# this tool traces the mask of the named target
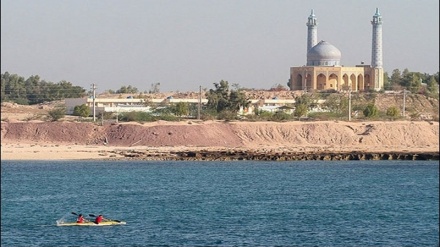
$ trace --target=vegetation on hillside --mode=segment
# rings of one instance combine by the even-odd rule
[[[221,80],[219,83],[214,83],[215,89],[210,89],[206,94],[206,98],[208,99],[207,108],[208,112],[220,118],[225,119],[236,118],[237,114],[241,107],[249,107],[250,103],[243,91],[241,91],[237,84],[236,89],[230,89],[228,81]]]
[[[238,84],[234,83],[231,88],[229,82],[222,80],[218,83],[214,83],[214,89],[204,90],[208,103],[199,110],[197,104],[179,103],[166,103],[158,105],[150,103],[152,95],[145,95],[136,88],[130,85],[122,87],[115,91],[109,90],[106,92],[117,94],[121,97],[123,93],[135,94],[140,93],[136,97],[145,99],[145,106],[152,107],[152,112],[148,113],[143,112],[121,113],[117,116],[111,113],[103,114],[102,118],[111,118],[123,121],[154,121],[158,120],[177,121],[183,118],[196,118],[200,116],[203,120],[215,119],[232,120],[238,119],[252,121],[286,121],[300,119],[329,120],[334,119],[347,120],[350,113],[353,119],[389,119],[393,120],[405,117],[416,119],[424,118],[420,112],[420,106],[433,109],[438,112],[439,86],[439,72],[433,75],[411,72],[406,69],[401,72],[396,68],[389,77],[387,73],[383,74],[385,78],[384,90],[379,91],[352,92],[350,97],[347,92],[325,91],[311,91],[304,94],[291,94],[296,102],[276,112],[262,111],[259,105],[254,105],[255,110],[253,115],[239,116],[239,110],[248,108],[250,104],[250,98],[256,99],[260,97],[250,97],[248,93],[253,90],[241,88]],[[1,102],[12,102],[24,105],[55,101],[67,98],[85,97],[87,93],[85,89],[66,81],[55,83],[41,80],[39,76],[31,76],[27,79],[18,75],[5,72],[1,77]],[[84,117],[90,116],[90,109],[84,105],[76,107],[74,115]],[[268,92],[272,92],[276,95],[289,90],[280,84],[275,84]],[[60,118],[60,109],[49,114],[49,118],[53,120]],[[160,83],[152,84],[151,92],[158,93]],[[385,91],[404,92],[399,94],[390,95],[384,93]],[[438,113],[434,113],[430,119],[438,120]],[[318,104],[318,100],[325,100],[323,104]],[[406,96],[405,105],[402,97]],[[388,97],[388,101],[382,100]]]
[[[67,98],[77,98],[86,96],[86,90],[79,86],[75,86],[70,82],[64,80],[57,83],[49,82],[40,79],[39,75],[31,76],[27,79],[16,74],[10,74],[7,72],[1,75],[1,102],[13,102],[24,105],[33,104],[59,100]]]
[[[407,69],[404,69],[402,72],[398,69],[393,69],[391,76],[388,76],[388,73],[384,73],[384,90],[392,90],[396,91],[407,90],[413,93],[418,93],[428,95],[431,97],[438,98],[439,90],[439,72],[432,75],[425,73],[415,72],[411,72]]]

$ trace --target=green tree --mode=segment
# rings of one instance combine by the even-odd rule
[[[2,74],[1,79],[1,84],[0,82],[1,91],[0,89],[1,95],[1,102],[5,101],[6,97],[6,91],[5,93],[6,87],[6,79],[2,77],[4,76]]]
[[[326,100],[323,105],[326,108],[331,112],[340,115],[345,115],[348,111],[348,103],[349,101],[347,96],[340,94],[331,94]]]
[[[86,90],[81,87],[77,86],[72,86],[74,85],[70,82],[63,80],[57,84],[60,89],[61,93],[61,98],[70,98],[83,97],[86,95],[85,92]]]
[[[390,117],[391,119],[392,120],[393,120],[399,117],[400,115],[400,111],[397,107],[393,106],[391,107],[389,107],[386,112],[386,115]]]
[[[428,91],[430,96],[438,99],[439,97],[439,83],[440,82],[436,81],[435,76],[430,76],[430,77],[427,84],[427,89]]]
[[[384,90],[391,90],[392,88],[391,80],[390,77],[389,77],[387,72],[384,72],[383,76],[384,80]]]
[[[294,116],[296,116],[300,119],[301,117],[306,115],[308,111],[308,109],[307,105],[303,104],[300,104],[296,105],[294,112]]]
[[[373,118],[377,116],[378,116],[378,108],[373,104],[368,104],[366,108],[363,111],[364,116],[368,118]]]
[[[410,71],[406,68],[402,71],[401,77],[400,84],[401,85],[407,88],[407,90],[410,86],[410,75],[411,75]]]
[[[41,85],[40,79],[38,75],[34,76],[30,76],[25,82],[25,85],[27,98],[30,104],[42,103],[41,102],[41,93],[42,95],[41,87],[42,83]]]
[[[175,115],[179,117],[188,115],[189,113],[189,104],[185,102],[178,102],[172,107],[172,111]]]
[[[91,111],[89,107],[85,104],[81,104],[83,105],[78,105],[74,107],[73,114],[73,115],[82,117],[86,117],[90,116]]]
[[[63,107],[57,107],[52,110],[49,111],[48,114],[50,118],[52,121],[56,121],[64,117],[65,115],[66,109]]]
[[[159,82],[157,83],[151,84],[151,89],[149,91],[150,94],[157,93],[161,92],[160,91],[160,84]]]
[[[229,109],[236,112],[240,110],[240,107],[248,107],[250,103],[251,102],[247,99],[245,94],[239,90],[233,90],[230,92],[229,99]]]
[[[390,78],[390,82],[393,87],[400,85],[401,85],[402,78],[401,73],[399,69],[394,69],[392,72],[392,74]]]
[[[315,96],[311,94],[303,94],[300,96],[295,97],[295,105],[306,105],[308,109],[309,108],[311,107],[316,103]]]
[[[402,80],[402,84],[410,91],[413,93],[417,93],[420,91],[421,87],[421,74],[417,72],[410,72],[406,70],[405,69],[406,72]]]
[[[239,89],[231,90],[229,88],[229,82],[222,80],[218,83],[214,83],[215,89],[210,89],[206,94],[206,98],[208,99],[207,108],[213,110],[214,110],[218,113],[225,111],[234,112],[235,115],[241,107],[249,107],[250,101],[246,97],[245,93]],[[235,87],[239,88],[238,86]]]
[[[26,79],[15,74],[10,74],[7,72],[1,75],[2,90],[1,101],[11,101],[23,104],[35,104],[47,101],[59,100],[66,98],[81,97],[85,97],[85,90],[82,88],[77,86],[73,86],[70,82],[62,81],[56,84],[51,82],[42,81],[38,75],[33,75]]]
[[[4,82],[4,97],[2,97],[2,102],[5,101],[10,101],[18,103],[28,102],[27,97],[24,77],[19,76],[16,74],[10,74],[7,72],[3,73],[5,74],[1,74],[2,81],[2,85]]]
[[[139,92],[137,88],[130,85],[128,86],[123,86],[119,89],[115,93],[122,94],[126,93],[135,94]]]

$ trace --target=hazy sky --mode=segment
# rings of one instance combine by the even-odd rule
[[[391,73],[395,68],[432,74],[439,72],[439,0],[306,0],[100,0],[1,0],[1,71],[19,75],[27,78],[32,75],[39,75],[41,79],[55,83],[64,80],[87,89],[95,82],[99,93],[109,88],[115,90],[122,86],[132,85],[141,91],[150,90],[153,83],[160,83],[160,91],[197,91],[199,87],[214,88],[213,84],[225,79],[231,84],[236,83],[245,88],[268,89],[277,84],[286,85],[290,75],[290,67],[306,65],[307,18],[313,8],[318,19],[318,40],[325,40],[338,48],[342,54],[341,65],[354,66],[362,61],[370,65],[371,55],[372,17],[377,6],[383,17],[383,58],[385,71]]]

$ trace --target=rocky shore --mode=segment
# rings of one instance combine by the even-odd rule
[[[237,161],[242,160],[265,161],[295,161],[318,160],[325,160],[329,161],[336,160],[439,160],[439,152],[324,152],[316,153],[294,152],[270,152],[236,151],[211,151],[207,150],[195,151],[181,151],[177,152],[153,153],[131,150],[133,151],[125,151],[113,152],[121,158],[117,159],[145,160],[163,160],[200,161]],[[109,155],[109,157],[117,157],[114,155]]]

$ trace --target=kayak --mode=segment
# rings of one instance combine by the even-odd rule
[[[57,222],[57,226],[105,226],[120,225],[124,225],[127,223],[123,221],[104,221],[96,225],[94,222],[76,223],[78,222]]]

